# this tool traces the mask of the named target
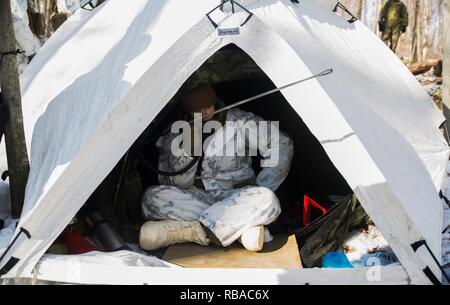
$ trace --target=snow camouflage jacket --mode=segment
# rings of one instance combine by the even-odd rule
[[[163,185],[171,185],[186,189],[196,185],[196,179],[200,179],[206,191],[213,191],[228,190],[248,185],[256,185],[266,187],[274,191],[279,187],[288,175],[294,151],[293,143],[290,137],[280,131],[276,125],[266,129],[258,128],[260,122],[266,122],[261,118],[251,113],[236,108],[227,111],[224,125],[213,133],[206,141],[205,150],[201,166],[200,176],[196,176],[199,161],[184,174],[176,176],[165,176],[159,175],[159,182]],[[171,172],[182,170],[193,161],[193,157],[187,155],[175,156],[171,150],[172,141],[180,134],[169,133],[159,138],[156,144],[159,150],[159,170]],[[264,167],[256,177],[252,165],[252,158],[246,150],[257,149],[264,160],[274,161],[274,166]],[[255,139],[264,141],[263,137],[267,139],[266,143],[255,143]],[[220,154],[226,150],[232,147],[232,153]],[[245,149],[245,156],[237,153]],[[234,142],[236,146],[229,146]],[[260,133],[265,132],[265,136]]]

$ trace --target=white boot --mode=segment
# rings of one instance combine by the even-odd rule
[[[262,250],[265,238],[265,232],[264,227],[263,225],[259,225],[251,228],[245,231],[238,240],[247,250],[252,251],[258,251]]]
[[[194,242],[205,246],[209,244],[209,241],[206,234],[201,225],[198,221],[188,221],[166,220],[160,221],[148,221],[141,227],[139,240],[140,248],[147,250],[153,250],[168,246],[177,243]]]
[[[264,239],[264,243],[268,243],[272,241],[273,240],[273,236],[270,233],[269,229],[265,227],[264,230],[264,235],[265,235]]]

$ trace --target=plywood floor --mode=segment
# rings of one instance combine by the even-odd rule
[[[289,236],[285,235],[278,235],[270,242],[265,244],[263,250],[259,252],[252,252],[245,249],[242,245],[237,242],[226,248],[207,247],[195,244],[181,244],[170,246],[167,250],[163,258],[164,260],[184,267],[195,268],[301,268],[301,262],[296,240],[294,235]]]

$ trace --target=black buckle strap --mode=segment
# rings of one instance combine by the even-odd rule
[[[19,49],[17,49],[13,51],[1,52],[0,54],[1,56],[8,55],[13,55],[25,53],[26,52]]]
[[[86,10],[91,11],[95,9],[96,7],[92,2],[94,1],[92,0],[85,2],[82,6],[81,4],[81,8]],[[90,6],[90,9],[89,9],[85,7]]]
[[[223,12],[223,6],[229,1],[232,7],[232,14],[236,13],[235,12],[235,5],[242,9],[243,10],[248,14],[248,16],[244,22],[240,25],[241,27],[245,25],[250,19],[253,15],[253,13],[240,4],[236,2],[233,0],[222,0],[221,3],[205,15],[207,16],[207,17],[214,27],[214,28],[218,28],[218,24],[215,22],[213,20],[210,15],[215,11],[220,8]]]
[[[450,207],[450,202],[444,195],[443,196],[442,189],[439,193],[440,198]]]
[[[20,259],[13,257],[11,257],[5,265],[0,271],[0,276],[2,276],[8,273],[20,260]]]
[[[349,15],[352,17],[346,21],[350,22],[348,23],[353,23],[357,21],[358,19],[354,14],[349,11],[343,4],[338,1],[338,2],[333,10],[333,12],[337,12],[339,8]]]
[[[423,270],[424,274],[428,277],[433,284],[434,285],[440,286],[443,284],[440,281],[434,274],[428,266],[424,269]]]
[[[13,241],[11,242],[5,250],[0,258],[0,262],[2,261],[13,245],[14,245],[18,238],[22,233],[26,235],[29,240],[31,236],[31,235],[28,230],[27,230],[22,227],[21,227],[18,234],[14,237]],[[9,272],[17,263],[20,259],[13,257],[11,257],[5,265],[0,270],[0,276],[1,276]]]
[[[25,53],[25,51],[18,49],[17,49],[13,51],[0,52],[0,69],[2,64],[3,58],[6,55],[14,55],[21,54]]]
[[[17,240],[19,236],[23,233],[27,236],[28,240],[29,239],[31,238],[31,234],[25,229],[22,227],[21,227],[18,234],[14,237],[13,241],[11,242],[5,250],[0,258],[0,263],[3,260],[7,253]]]
[[[422,247],[420,246],[425,246],[428,252],[429,252],[436,264],[439,268],[448,282],[450,282],[450,278],[449,277],[442,266],[440,264],[436,257],[429,247],[426,241],[427,240],[421,240],[411,244],[411,246],[414,252],[417,252],[418,248]],[[431,271],[431,270],[428,266],[423,270],[425,274],[430,280],[434,285],[438,284],[440,285],[441,283],[434,275]]]
[[[6,181],[6,180],[9,176],[9,171],[7,170],[5,171],[1,174],[0,180],[1,179],[2,181]],[[0,144],[1,142],[1,133],[0,135]]]
[[[26,235],[29,240],[31,237],[31,235],[28,230],[27,230],[22,227],[21,226],[20,231]]]

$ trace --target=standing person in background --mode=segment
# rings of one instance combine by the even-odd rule
[[[381,39],[388,45],[391,50],[395,53],[401,34],[406,32],[409,21],[408,11],[406,5],[400,0],[388,0],[381,10],[379,24],[379,29],[382,34]]]

